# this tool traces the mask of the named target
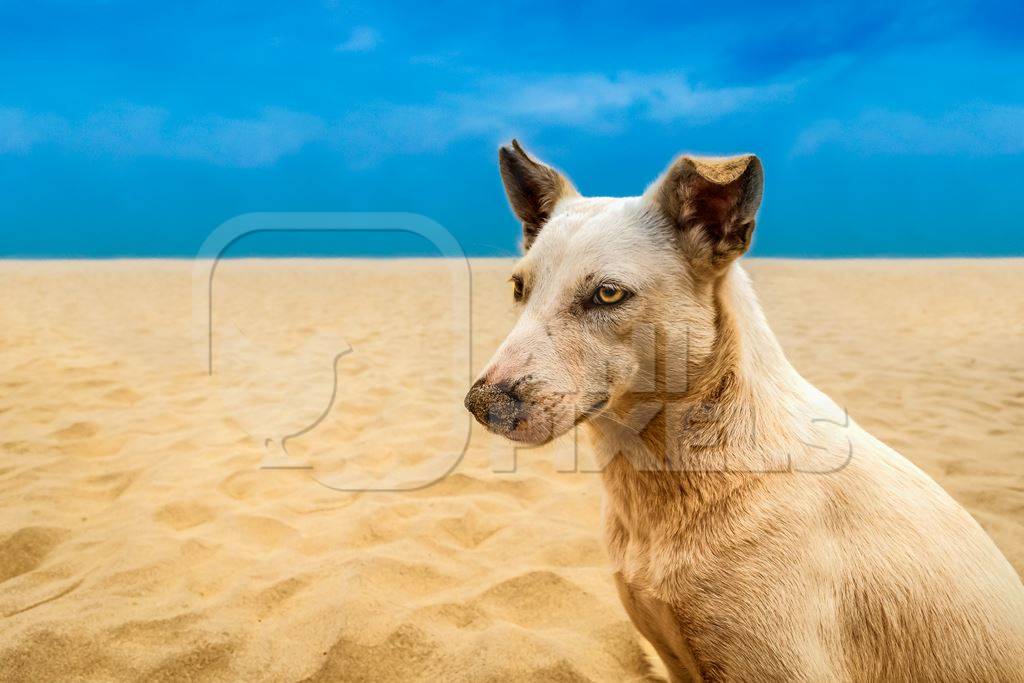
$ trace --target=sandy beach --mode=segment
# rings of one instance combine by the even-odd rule
[[[599,536],[600,476],[589,470],[586,437],[518,451],[472,424],[461,404],[467,385],[512,325],[509,259],[462,263],[422,260],[239,260],[218,265],[211,299],[196,265],[188,261],[0,261],[0,679],[7,681],[643,680],[646,670],[642,651],[612,586]],[[797,261],[745,260],[771,323],[795,367],[872,432],[928,472],[976,517],[1020,574],[1024,569],[1024,260]]]

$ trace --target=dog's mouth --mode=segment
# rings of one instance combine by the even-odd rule
[[[595,416],[607,407],[610,398],[607,394],[570,397],[546,397],[542,395],[524,396],[515,391],[516,386],[487,385],[479,380],[470,390],[465,399],[465,406],[488,431],[505,437],[513,441],[538,445],[545,443],[575,427],[586,420]],[[580,411],[578,407],[586,398],[595,399],[588,402],[585,410]]]
[[[517,423],[516,428],[502,434],[513,441],[538,446],[544,445],[571,430],[598,414],[608,406],[609,398],[604,396],[590,404],[586,410],[579,412],[571,422],[548,415],[531,415],[528,410]]]

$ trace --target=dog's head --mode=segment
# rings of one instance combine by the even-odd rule
[[[466,397],[466,406],[489,430],[525,443],[544,443],[598,413],[626,405],[632,396],[652,391],[685,393],[691,368],[710,352],[715,335],[714,285],[731,263],[749,247],[764,182],[760,160],[751,155],[720,159],[679,157],[640,198],[584,198],[560,172],[531,158],[515,140],[499,152],[500,171],[512,209],[522,223],[525,253],[511,274],[512,294],[521,316]]]

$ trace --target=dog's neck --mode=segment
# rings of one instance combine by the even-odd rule
[[[808,391],[814,391],[789,364],[766,320],[747,277],[739,265],[734,264],[710,287],[708,295],[715,309],[714,338],[706,350],[688,356],[688,380],[685,392],[655,391],[644,400],[629,400],[613,406],[592,421],[592,434],[609,491],[623,490],[624,478],[630,481],[624,493],[641,496],[644,486],[663,487],[679,496],[710,486],[720,490],[725,479],[735,484],[772,472],[792,469],[792,443],[799,443],[804,433],[801,427],[809,407]],[[678,340],[686,335],[668,335]]]

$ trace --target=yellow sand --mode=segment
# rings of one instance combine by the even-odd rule
[[[643,676],[642,654],[611,586],[599,537],[600,476],[572,469],[570,442],[519,453],[515,472],[509,446],[474,426],[466,454],[440,483],[410,492],[341,492],[325,486],[410,485],[448,467],[470,430],[460,402],[470,379],[511,326],[508,260],[472,263],[472,368],[468,354],[466,267],[429,261],[252,261],[221,264],[214,285],[214,375],[205,373],[204,302],[191,262],[2,262],[0,276],[0,676],[5,680],[620,680]],[[979,519],[1020,573],[1024,564],[1024,261],[754,261],[748,263],[771,322],[797,369],[842,404],[868,429],[924,468]],[[260,469],[261,464],[310,465],[309,469]],[[338,393],[330,404],[337,359]]]

